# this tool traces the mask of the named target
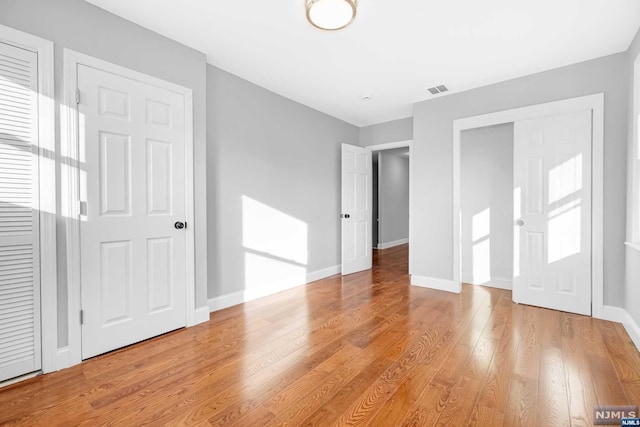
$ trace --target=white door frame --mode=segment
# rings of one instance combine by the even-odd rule
[[[604,161],[604,93],[596,94],[508,110],[465,118],[453,121],[453,279],[451,291],[459,293],[461,289],[461,243],[462,237],[461,228],[460,161],[461,131],[470,129],[495,125],[529,119],[584,110],[592,110],[592,246],[591,260],[592,269],[591,273],[592,279],[592,317],[603,318],[603,281],[604,269],[603,250],[604,202],[603,197]]]
[[[68,367],[81,362],[81,329],[80,320],[81,298],[81,281],[79,204],[80,200],[79,187],[80,180],[79,155],[78,112],[76,97],[78,66],[83,65],[98,69],[178,93],[183,95],[185,100],[185,144],[186,222],[193,225],[186,228],[186,256],[187,260],[186,301],[186,326],[196,325],[195,293],[194,200],[193,115],[192,90],[175,84],[68,49],[64,49],[64,103],[61,107],[61,153],[63,157],[62,168],[62,207],[66,223],[68,294],[68,326],[69,332]]]
[[[411,250],[412,246],[412,237],[413,199],[411,190],[413,179],[412,154],[412,146],[413,140],[403,140],[399,141],[367,146],[372,152],[376,152],[398,148],[409,147],[409,256],[408,265],[409,269],[408,273],[411,274],[412,272]]]
[[[56,234],[56,185],[55,164],[56,160],[55,143],[54,49],[52,42],[12,28],[0,25],[0,41],[33,52],[37,54],[38,108],[38,119],[39,141],[38,152],[39,186],[40,256],[40,283],[42,372],[47,373],[61,368],[58,366],[57,293]]]

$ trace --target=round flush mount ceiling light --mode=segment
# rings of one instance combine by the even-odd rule
[[[354,19],[356,15],[357,4],[357,0],[306,0],[306,15],[309,22],[317,28],[330,31],[339,30],[349,25]]]

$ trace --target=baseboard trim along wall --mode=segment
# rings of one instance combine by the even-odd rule
[[[210,317],[210,310],[208,306],[209,305],[197,308],[196,307],[195,314],[194,325],[195,325],[208,321]]]
[[[377,248],[375,249],[383,250],[381,249],[386,249],[401,245],[409,243],[409,239],[407,237],[406,239],[402,239],[386,243],[378,242]]]
[[[460,290],[453,280],[447,280],[422,276],[411,275],[411,285],[428,288],[445,291],[456,293],[460,293]]]
[[[602,319],[623,324],[624,327],[639,352],[640,350],[640,327],[629,313],[625,309],[618,307],[605,305],[603,308]]]
[[[306,277],[307,283],[310,283],[328,277],[341,273],[341,265],[337,265],[320,270],[313,272],[308,273]]]
[[[508,290],[512,290],[512,279],[508,278],[501,278],[497,277],[491,279],[490,282],[477,284],[478,285]],[[462,283],[472,284],[476,285],[473,281],[473,275],[468,273],[462,273]]]
[[[306,276],[306,283],[302,283],[274,288],[245,290],[224,295],[209,299],[208,304],[209,311],[212,312],[257,299],[300,286],[328,277],[341,273],[341,265],[337,265],[320,270],[308,273]]]
[[[71,366],[69,359],[69,347],[58,348],[55,363],[55,370],[61,370],[67,368]]]

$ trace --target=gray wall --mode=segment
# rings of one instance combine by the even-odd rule
[[[208,120],[207,125],[208,149],[209,259],[210,277],[208,295],[212,298],[245,290],[248,284],[245,275],[247,257],[261,256],[266,258],[265,263],[286,269],[287,265],[304,267],[307,273],[331,267],[340,264],[340,169],[341,143],[358,144],[358,128],[273,93],[240,78],[209,65],[207,71]],[[272,223],[280,217],[286,222],[288,217],[295,224],[303,223],[307,225],[306,241],[308,260],[304,262],[295,254],[281,255],[276,244],[266,236],[259,250],[243,242],[243,215],[251,214],[242,206],[247,197],[259,203],[276,216],[264,220],[263,227],[267,229],[278,229],[281,225]],[[299,236],[290,234],[285,227],[282,238],[298,240]],[[260,273],[262,267],[254,266],[252,274]]]
[[[640,253],[632,248],[626,247],[625,302],[625,307],[627,311],[634,319],[636,324],[640,324],[640,288]],[[627,61],[628,77],[628,98],[627,102],[628,108],[628,124],[627,128],[628,134],[628,157],[630,163],[632,158],[634,138],[633,127],[633,116],[634,112],[633,107],[633,101],[634,84],[640,84],[640,82],[635,82],[634,69],[634,63],[640,54],[640,30],[636,35],[629,49]],[[633,240],[632,231],[632,199],[631,194],[633,177],[631,168],[629,168],[628,184],[627,227],[627,241]]]
[[[392,153],[394,150],[379,151],[378,164],[378,191],[379,229],[378,245],[409,238],[409,157]]]
[[[504,284],[512,280],[513,272],[513,123],[467,130],[463,131],[461,137],[461,177],[462,247],[462,280],[467,283],[482,284]],[[473,233],[473,219],[477,214],[476,225],[481,231],[487,225],[487,236],[483,231],[478,234],[478,229]],[[488,224],[484,222],[484,213],[488,208]],[[486,247],[488,247],[488,264],[484,258]],[[476,250],[476,255],[481,255],[474,258],[474,245]]]
[[[0,24],[8,26],[53,41],[55,45],[55,65],[56,105],[62,103],[63,79],[63,48],[68,48],[193,89],[194,111],[195,186],[196,200],[196,306],[206,305],[207,264],[206,229],[206,130],[206,103],[205,92],[206,82],[205,55],[80,0],[1,0],[0,5]],[[58,347],[66,346],[68,341],[67,314],[67,291],[65,230],[64,219],[59,216],[57,220],[58,256]],[[60,153],[59,110],[56,106],[56,150]],[[60,158],[58,158],[56,169],[58,191],[60,187]],[[56,210],[60,213],[60,199]]]
[[[359,133],[359,144],[362,146],[376,145],[385,143],[409,140],[413,139],[413,117],[406,118],[368,126],[360,128]]]
[[[452,183],[452,121],[456,119],[601,92],[605,92],[604,215],[604,264],[604,304],[622,306],[624,302],[624,254],[626,178],[626,151],[628,84],[628,54],[622,53],[605,57],[419,103],[415,105],[412,156],[414,168],[412,186],[413,211],[412,216],[413,246],[411,251],[413,275],[449,280],[453,278]]]

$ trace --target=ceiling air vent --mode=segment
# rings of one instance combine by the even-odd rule
[[[444,85],[439,85],[434,87],[428,88],[428,89],[431,94],[434,95],[448,91],[448,88]]]

